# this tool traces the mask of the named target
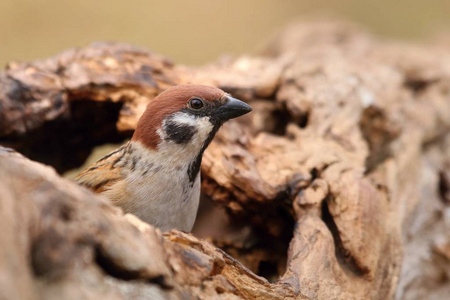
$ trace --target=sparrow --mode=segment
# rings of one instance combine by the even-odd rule
[[[177,229],[187,232],[191,231],[196,218],[200,196],[200,169],[203,153],[223,123],[252,111],[251,107],[244,102],[234,98],[220,89],[215,87],[200,85],[180,85],[168,89],[157,96],[147,106],[145,111],[139,120],[131,140],[102,158],[77,176],[75,181],[96,193],[104,195],[115,205],[121,207],[124,212],[134,214],[142,220],[159,228],[164,232],[173,229]]]

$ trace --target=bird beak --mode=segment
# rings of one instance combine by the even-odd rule
[[[226,121],[230,119],[238,117],[247,113],[251,112],[252,110],[251,106],[240,100],[227,96],[228,100],[225,104],[221,105],[215,112],[214,115],[223,121]]]

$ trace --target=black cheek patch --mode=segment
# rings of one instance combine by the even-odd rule
[[[165,124],[164,128],[166,135],[165,139],[169,141],[173,141],[177,144],[181,144],[188,143],[196,132],[197,131],[195,127],[187,124],[182,124],[169,121]]]

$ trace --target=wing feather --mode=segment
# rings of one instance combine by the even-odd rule
[[[99,160],[77,176],[74,180],[79,184],[88,188],[92,191],[96,193],[102,193],[115,183],[122,179],[121,168],[114,166],[119,163],[126,153],[126,149],[127,143],[116,150],[110,153]]]

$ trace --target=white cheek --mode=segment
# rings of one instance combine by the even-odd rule
[[[174,114],[173,118],[171,119],[175,122],[180,124],[184,124],[192,126],[195,126],[197,122],[198,118],[195,117],[186,113],[179,113],[181,112]]]
[[[157,134],[161,137],[161,141],[158,145],[158,150],[162,155],[171,157],[173,161],[184,161],[189,163],[196,158],[214,127],[212,123],[210,122],[209,117],[197,117],[184,113],[177,113],[172,117],[171,121],[180,124],[192,126],[196,129],[196,133],[192,137],[189,142],[182,144],[176,144],[175,142],[166,140],[166,134],[163,129],[157,129]]]
[[[213,129],[214,126],[213,125],[210,121],[208,117],[201,117],[203,118],[198,118],[195,126],[197,130],[197,133],[193,136],[198,138],[202,141],[202,145],[203,143],[209,136],[209,135]]]

